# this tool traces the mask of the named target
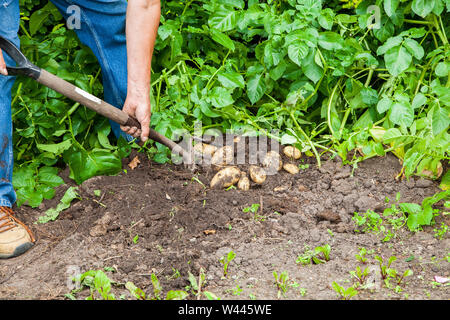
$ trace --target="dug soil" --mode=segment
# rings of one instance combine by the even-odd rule
[[[300,172],[292,175],[282,170],[261,185],[252,184],[250,191],[241,191],[234,188],[215,190],[208,188],[215,171],[202,169],[196,173],[182,166],[156,164],[134,151],[123,163],[124,172],[116,176],[95,177],[78,186],[79,200],[73,201],[70,208],[62,212],[56,221],[40,224],[35,223],[49,208],[55,207],[67,189],[74,185],[65,170],[62,174],[67,184],[58,188],[56,198],[44,202],[37,210],[24,206],[16,208],[17,216],[30,226],[37,238],[35,246],[21,257],[0,261],[0,299],[63,299],[76,285],[71,280],[74,275],[91,270],[103,270],[115,284],[112,289],[116,298],[133,299],[124,285],[129,280],[152,297],[151,273],[157,276],[165,293],[170,290],[189,290],[189,299],[197,299],[189,287],[188,272],[198,278],[200,270],[204,270],[206,281],[201,288],[223,299],[340,299],[332,285],[334,281],[346,289],[358,280],[349,273],[359,267],[370,271],[364,289],[360,286],[354,299],[449,299],[449,286],[437,283],[435,277],[450,277],[449,249],[450,239],[448,231],[442,239],[435,238],[435,228],[450,222],[442,201],[436,207],[442,212],[435,218],[436,224],[416,233],[410,232],[405,226],[393,232],[392,240],[385,241],[382,233],[358,232],[352,217],[355,213],[370,210],[380,213],[394,201],[397,193],[401,194],[401,202],[419,202],[439,191],[438,182],[418,178],[396,179],[401,169],[398,159],[391,155],[367,160],[353,170],[337,158],[323,157],[321,167],[317,168],[314,158],[303,157],[295,163],[302,164]],[[393,280],[387,288],[381,277],[376,255],[381,256],[385,262],[393,255],[397,258],[390,267],[401,273],[409,269],[413,271],[398,287]],[[306,250],[327,244],[331,247],[330,260],[324,263],[304,265],[295,262]],[[278,275],[285,271],[289,278],[281,289],[275,285],[274,270]],[[232,251],[237,255],[229,264],[226,278],[221,258]],[[367,261],[364,265],[354,257],[363,248],[367,249]],[[89,288],[72,294],[80,300],[89,296]],[[133,170],[128,164],[137,156],[140,162]],[[256,212],[246,212],[252,205]]]

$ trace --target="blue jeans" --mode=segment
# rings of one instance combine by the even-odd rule
[[[75,30],[81,42],[91,49],[99,61],[102,71],[104,91],[104,100],[112,105],[122,108],[126,99],[127,87],[127,63],[125,27],[127,0],[51,0],[66,19],[74,12],[66,8],[72,5],[76,5],[80,8],[81,28]],[[0,76],[0,206],[11,207],[17,199],[12,184],[13,159],[11,105],[11,91],[15,78],[11,77]],[[0,0],[0,34],[18,46],[20,45],[18,35],[20,17],[19,0]],[[111,121],[112,130],[117,137],[122,136],[130,142],[132,137],[122,132],[119,125]],[[12,61],[4,51],[3,54],[7,65],[14,65]]]

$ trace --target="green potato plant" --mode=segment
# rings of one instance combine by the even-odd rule
[[[210,129],[230,130],[244,134],[254,131],[278,140],[283,144],[294,144],[305,154],[314,156],[319,167],[321,154],[327,152],[340,157],[355,168],[363,160],[391,152],[402,161],[404,176],[418,175],[435,179],[442,177],[441,188],[448,190],[449,172],[443,172],[443,163],[449,159],[450,87],[450,51],[447,37],[450,5],[447,0],[420,1],[416,0],[395,1],[391,0],[364,1],[258,0],[242,1],[199,0],[195,1],[163,1],[161,20],[155,50],[151,88],[152,118],[151,127],[170,138],[179,130],[194,132],[195,124],[201,121],[203,131]],[[112,136],[107,120],[28,79],[19,78],[13,89],[14,150],[16,162],[15,177],[19,203],[37,207],[43,200],[54,196],[53,187],[63,183],[57,176],[58,169],[68,166],[73,180],[79,183],[95,175],[112,175],[121,172],[121,158],[127,156],[134,145]],[[20,30],[21,48],[36,64],[77,85],[87,92],[102,96],[101,69],[91,51],[80,43],[73,31],[67,29],[58,10],[47,0],[20,0],[22,13]],[[170,153],[166,147],[151,142],[143,149],[154,161],[161,163],[170,161]],[[370,9],[374,4],[380,11],[376,18]]]

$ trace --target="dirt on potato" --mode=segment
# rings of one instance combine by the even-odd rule
[[[321,168],[316,167],[314,158],[305,157],[290,162],[302,165],[300,171],[293,175],[281,169],[276,175],[269,175],[261,186],[251,182],[250,190],[226,189],[210,189],[210,182],[216,171],[207,169],[194,172],[182,166],[156,164],[146,159],[145,155],[133,152],[123,163],[124,172],[116,176],[95,177],[77,187],[82,200],[77,200],[53,222],[36,224],[37,219],[49,208],[55,207],[68,187],[73,186],[66,169],[62,174],[67,184],[58,188],[56,197],[35,209],[24,206],[16,208],[17,216],[30,226],[37,238],[37,243],[29,252],[17,258],[0,261],[0,299],[65,299],[64,295],[73,289],[72,275],[90,270],[105,270],[109,278],[120,284],[130,281],[150,294],[153,290],[150,275],[156,274],[164,290],[184,290],[188,284],[188,271],[197,276],[201,268],[205,269],[207,283],[203,287],[222,299],[277,299],[278,290],[274,282],[273,272],[288,272],[289,284],[281,299],[339,299],[331,285],[335,281],[347,289],[356,280],[348,273],[358,267],[372,269],[376,286],[371,289],[360,289],[354,299],[449,299],[449,286],[434,284],[434,276],[450,277],[448,257],[450,245],[449,232],[439,241],[434,235],[434,229],[443,222],[449,226],[449,215],[435,216],[436,224],[416,233],[409,232],[406,226],[394,232],[395,236],[385,243],[379,234],[355,232],[356,227],[352,219],[354,212],[365,212],[370,209],[380,213],[392,203],[386,203],[386,197],[393,200],[399,191],[403,202],[419,202],[439,191],[437,182],[417,178],[395,180],[401,169],[398,159],[391,155],[362,162],[354,171],[338,159],[323,155]],[[395,290],[377,282],[378,262],[373,258],[377,254],[386,261],[392,256],[398,257],[391,266],[400,272],[410,269],[414,272]],[[307,249],[326,244],[331,246],[330,260],[322,264],[300,265],[295,260]],[[232,250],[237,257],[230,262],[227,278],[219,259]],[[363,246],[369,251],[366,266],[356,260],[355,256]],[[132,298],[123,285],[112,287],[116,297]],[[137,155],[141,161],[134,170],[127,166]],[[88,289],[76,294],[79,299],[88,296]],[[243,212],[256,203],[257,212]],[[441,201],[437,207],[444,209]]]

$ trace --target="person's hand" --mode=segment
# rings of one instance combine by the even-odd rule
[[[121,129],[126,133],[136,138],[140,138],[144,142],[148,140],[150,129],[151,110],[150,99],[149,94],[147,90],[142,91],[137,93],[128,93],[123,109],[127,114],[135,118],[139,121],[141,125],[141,129],[134,127],[125,126],[121,126]]]
[[[8,74],[6,67],[6,64],[3,57],[2,51],[0,48],[0,74],[7,76]]]

